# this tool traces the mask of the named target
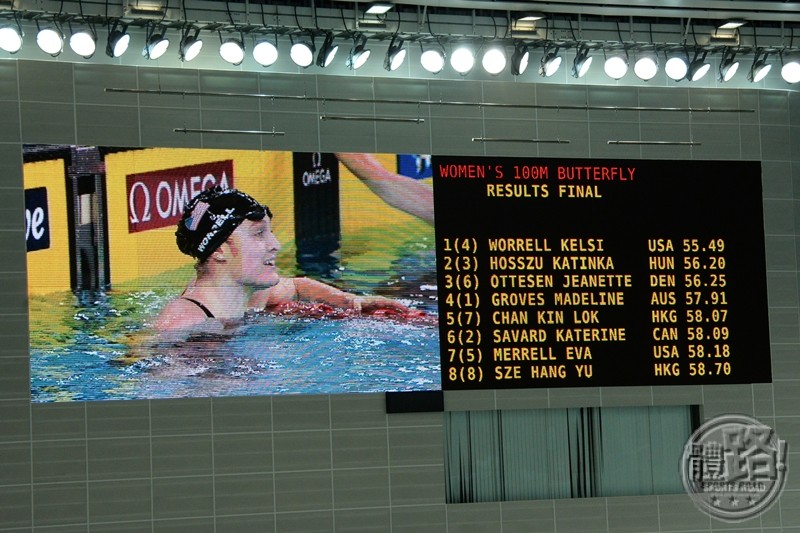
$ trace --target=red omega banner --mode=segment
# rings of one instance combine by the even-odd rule
[[[128,225],[129,233],[133,233],[171,226],[177,224],[188,201],[203,190],[219,185],[225,187],[233,187],[233,160],[224,160],[142,173],[126,175],[126,187],[128,199]]]

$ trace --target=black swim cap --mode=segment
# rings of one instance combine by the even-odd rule
[[[235,189],[225,189],[218,186],[202,192],[192,199],[185,207],[182,219],[178,223],[175,234],[178,248],[185,254],[204,261],[222,244],[245,219],[260,220],[267,216],[272,219],[272,215],[267,207],[261,204],[248,195]]]

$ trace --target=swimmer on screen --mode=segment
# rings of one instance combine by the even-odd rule
[[[200,326],[204,331],[212,330],[221,331],[223,322],[241,319],[248,310],[277,309],[293,302],[313,302],[364,314],[381,313],[406,315],[414,312],[398,302],[384,297],[355,295],[318,281],[302,277],[281,277],[275,264],[280,245],[271,228],[272,214],[268,208],[241,191],[217,187],[202,192],[188,203],[176,231],[177,244],[181,252],[197,259],[196,278],[179,297],[168,303],[155,322],[155,328],[160,331],[192,330]]]

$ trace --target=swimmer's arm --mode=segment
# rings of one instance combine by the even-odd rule
[[[292,278],[292,283],[294,287],[297,300],[320,303],[324,303],[342,309],[356,309],[356,297],[353,295],[329,285],[310,278],[300,277]]]
[[[300,277],[293,278],[282,278],[280,282],[269,290],[263,307],[267,308],[278,306],[295,301],[302,301],[327,304],[340,309],[353,309],[359,312],[370,313],[380,310],[390,310],[402,313],[410,312],[409,308],[391,299],[379,296],[367,296],[355,295],[310,278]]]
[[[358,178],[362,181],[375,193],[390,205],[424,220],[430,224],[434,224],[433,195],[433,188],[426,183],[390,171],[383,167],[373,155],[361,153],[336,153],[337,158]]]

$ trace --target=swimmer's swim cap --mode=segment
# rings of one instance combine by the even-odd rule
[[[267,216],[272,219],[272,214],[267,207],[261,204],[248,195],[235,189],[225,189],[218,186],[202,192],[192,199],[185,207],[182,219],[178,223],[175,234],[177,245],[181,252],[204,261],[222,244],[245,219],[260,220]]]

